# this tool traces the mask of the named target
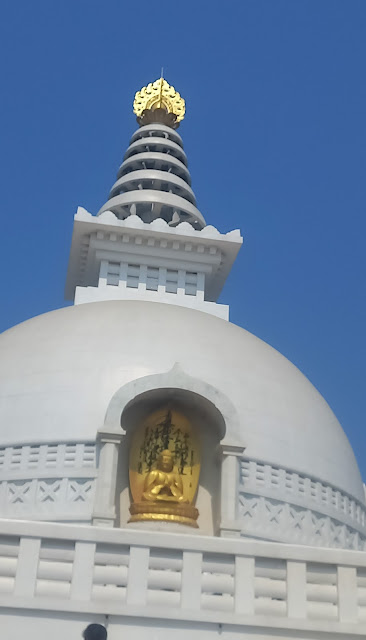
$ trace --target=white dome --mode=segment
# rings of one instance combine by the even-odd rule
[[[69,307],[36,317],[5,332],[0,338],[0,402],[1,446],[38,443],[94,441],[98,430],[102,426],[107,408],[113,395],[120,387],[136,378],[169,371],[177,361],[187,374],[205,381],[226,395],[237,409],[248,457],[291,469],[335,486],[364,502],[363,485],[353,451],[339,423],[325,401],[298,369],[271,347],[241,328],[210,315],[185,308],[148,302],[112,301]]]

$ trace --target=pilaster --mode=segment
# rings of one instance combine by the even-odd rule
[[[100,444],[99,465],[93,514],[93,524],[97,526],[102,526],[113,527],[116,516],[115,502],[117,471],[120,445],[124,434],[122,430],[119,432],[104,430],[99,432],[98,439]]]
[[[240,535],[241,527],[238,521],[237,509],[238,499],[239,475],[239,460],[246,448],[242,445],[222,442],[218,447],[218,451],[221,462],[221,494],[220,492],[221,503],[220,537],[236,537]]]

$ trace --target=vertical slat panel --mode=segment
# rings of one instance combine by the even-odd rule
[[[73,565],[71,586],[70,595],[71,599],[80,600],[90,600],[93,582],[94,562],[96,543],[82,542],[76,542],[75,547],[75,552]]]
[[[249,558],[238,556],[235,559],[235,582],[234,603],[235,613],[243,615],[254,615],[255,590],[255,562],[254,558]]]
[[[22,538],[20,542],[15,581],[14,595],[24,597],[33,597],[35,592],[39,559],[40,545],[40,538]]]
[[[131,546],[130,551],[127,588],[127,593],[126,600],[128,604],[146,604],[147,595],[149,560],[149,547],[139,547]]]
[[[291,618],[301,618],[303,619],[307,617],[307,606],[306,583],[306,563],[299,561],[287,561],[287,615]]]
[[[338,614],[340,622],[356,622],[358,615],[357,584],[357,576],[355,567],[338,566],[337,571],[338,597]]]
[[[182,580],[181,595],[181,607],[185,609],[192,609],[199,610],[201,607],[201,585],[202,563],[202,553],[193,551],[183,551],[183,558]]]

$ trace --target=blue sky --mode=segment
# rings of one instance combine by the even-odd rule
[[[136,124],[131,107],[134,91],[159,76],[163,65],[166,79],[186,97],[187,116],[179,131],[183,137],[199,207],[208,222],[224,232],[239,227],[246,239],[221,299],[231,304],[231,319],[271,344],[297,365],[326,398],[349,436],[366,479],[365,385],[366,381],[365,217],[366,195],[366,94],[365,71],[366,49],[366,0],[241,0],[222,2],[125,2],[81,0],[7,1],[3,3],[0,30],[1,103],[1,183],[0,200],[2,225],[1,264],[1,330],[41,313],[64,306],[63,291],[74,213],[79,204],[95,214],[105,200]]]

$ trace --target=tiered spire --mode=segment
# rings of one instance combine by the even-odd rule
[[[66,298],[74,298],[75,304],[108,300],[139,300],[180,305],[214,314],[228,319],[228,307],[215,303],[242,242],[239,230],[222,235],[214,228],[206,225],[204,218],[197,208],[181,137],[175,130],[185,115],[185,101],[162,77],[138,92],[135,97],[134,108],[140,128],[133,134],[108,200],[95,217],[80,207],[75,217],[66,291]]]
[[[195,196],[191,188],[191,179],[181,137],[174,129],[184,117],[185,103],[178,93],[161,77],[138,92],[135,97],[134,108],[140,127],[132,137],[117,175],[117,179],[110,192],[108,200],[99,211],[98,215],[108,210],[113,212],[120,220],[132,215],[137,215],[145,222],[149,222],[162,217],[171,227],[187,220],[195,229],[202,229],[205,225],[205,220],[197,208]]]

